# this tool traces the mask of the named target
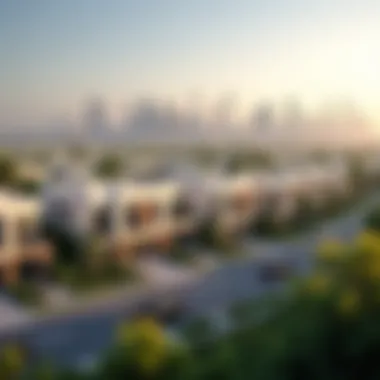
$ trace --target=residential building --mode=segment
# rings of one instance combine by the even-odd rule
[[[16,282],[20,275],[31,276],[37,272],[42,271],[47,268],[52,259],[53,249],[44,239],[42,235],[40,226],[41,206],[40,200],[36,198],[28,198],[8,193],[0,193],[0,273],[1,281],[5,283]]]

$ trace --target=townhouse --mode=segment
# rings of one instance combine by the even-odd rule
[[[45,241],[41,232],[40,224],[41,210],[41,203],[39,199],[26,197],[4,192],[0,194],[0,274],[1,282],[6,283],[16,282],[20,276],[34,276],[46,271],[53,258],[53,248]]]
[[[192,168],[177,166],[175,170],[167,170],[165,175],[105,181],[96,180],[83,168],[70,166],[61,162],[52,169],[43,189],[43,220],[48,223],[79,237],[95,236],[104,247],[123,257],[129,258],[139,251],[150,251],[169,248],[178,238],[194,235],[201,224],[211,222],[213,226],[223,233],[232,233],[242,231],[248,227],[251,222],[269,213],[278,221],[287,221],[297,212],[298,202],[301,197],[319,208],[330,194],[343,196],[349,186],[348,170],[344,165],[335,163],[323,166],[305,165],[278,170],[236,174],[227,174],[211,172],[202,173]]]
[[[177,238],[190,232],[196,226],[195,213],[195,204],[191,202],[190,192],[180,182],[169,180],[160,181],[124,180],[100,181],[66,166],[64,170],[60,168],[58,177],[56,171],[45,184],[43,194],[44,211],[43,216],[45,224],[58,228],[77,238],[95,237],[105,248],[124,256],[129,256],[134,252],[142,248],[154,247],[159,248],[169,246]]]
[[[172,244],[177,234],[177,227],[174,216],[173,209],[179,193],[179,186],[175,183],[138,183],[128,182],[119,184],[118,190],[114,199],[116,207],[114,215],[115,223],[113,233],[113,243],[122,251],[129,250],[130,252],[149,251],[153,249],[166,248]]]
[[[262,175],[261,182],[262,186],[261,212],[266,215],[270,214],[278,221],[284,221],[288,220],[297,212],[298,202],[302,200],[308,203],[312,207],[321,209],[331,197],[344,198],[349,195],[350,187],[350,179],[348,167],[340,163],[333,163],[326,165],[306,165],[290,167],[286,169],[270,171]]]
[[[231,233],[241,231],[247,228],[254,217],[258,215],[260,206],[261,186],[260,178],[250,174],[228,175],[215,175],[204,178],[205,215],[207,215],[209,222],[211,220],[217,230],[222,233]]]
[[[279,222],[284,222],[290,219],[296,211],[297,205],[297,200],[300,189],[300,181],[298,176],[292,171],[269,171],[262,179],[262,183],[264,195],[262,201],[261,216],[267,217],[268,216]]]

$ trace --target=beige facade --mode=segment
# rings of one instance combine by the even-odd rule
[[[24,265],[48,265],[52,259],[52,247],[42,238],[39,226],[41,210],[40,202],[36,199],[29,199],[8,194],[0,194],[0,268],[2,281],[9,282],[16,280],[20,273],[20,271]]]

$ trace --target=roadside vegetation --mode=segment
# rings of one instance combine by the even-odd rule
[[[229,380],[261,379],[276,380],[312,379],[317,380],[335,379],[370,380],[380,378],[380,371],[377,361],[380,348],[380,330],[378,324],[380,316],[380,233],[366,230],[350,245],[346,246],[337,241],[327,241],[320,247],[314,272],[309,278],[300,279],[292,284],[290,292],[285,295],[236,305],[230,312],[231,330],[219,331],[216,325],[205,320],[198,320],[185,327],[178,339],[170,338],[160,324],[148,316],[123,324],[117,329],[113,346],[92,370],[85,373],[78,371],[64,373],[47,365],[26,373],[27,361],[21,363],[22,355],[3,351],[0,368],[8,379],[49,380],[77,379],[98,380],[123,380],[127,378],[142,380],[222,379]]]
[[[40,188],[40,183],[37,179],[30,177],[26,177],[20,173],[20,163],[14,158],[9,155],[3,154],[0,153],[0,184],[3,188],[18,192],[24,194],[37,194]]]
[[[315,227],[327,221],[343,215],[362,202],[369,196],[376,192],[380,179],[366,175],[364,169],[360,160],[354,157],[350,159],[350,164],[349,168],[350,172],[350,187],[348,188],[345,196],[335,196],[331,195],[327,196],[319,206],[314,205],[309,199],[299,197],[296,201],[295,212],[291,217],[282,220],[277,218],[270,207],[251,225],[250,230],[255,236],[271,238],[282,238],[291,237],[311,230]],[[378,223],[380,229],[380,208],[379,211],[374,210],[370,217],[373,224]]]
[[[0,350],[0,379],[9,380],[184,380],[243,380],[247,379],[278,380],[338,380],[371,380],[380,378],[380,370],[377,364],[380,343],[380,208],[376,208],[366,218],[366,230],[348,247],[337,241],[327,241],[320,247],[314,271],[309,278],[296,280],[286,295],[234,305],[229,312],[231,330],[222,331],[208,320],[193,321],[180,332],[178,341],[169,337],[161,324],[149,315],[121,325],[116,331],[113,345],[104,355],[94,369],[85,372],[77,370],[65,371],[31,357],[18,345],[5,345]],[[53,232],[50,237],[57,249],[57,260],[52,277],[77,291],[86,291],[110,284],[117,284],[135,280],[132,268],[128,265],[123,266],[104,250],[99,242],[86,243]],[[295,219],[285,224],[278,224],[268,217],[266,227],[272,236],[281,236],[309,228],[315,223],[339,214],[374,190],[376,182],[364,178],[360,168],[354,167],[353,172],[354,193],[350,199],[340,204],[335,198],[322,209],[316,210],[300,198]],[[238,250],[237,239],[216,233],[210,220],[199,233],[198,240],[228,255],[234,255]],[[39,303],[40,299],[34,288],[22,282],[20,286],[9,290],[16,296],[28,303]],[[118,169],[109,163],[99,170],[104,176],[113,176]],[[0,163],[0,178],[3,172],[4,181],[10,181],[9,167]],[[189,258],[189,252],[177,250],[174,256],[186,263]]]
[[[107,248],[102,246],[101,242],[96,239],[88,241],[84,241],[64,233],[56,231],[49,231],[49,238],[54,244],[56,251],[56,259],[52,274],[53,279],[69,287],[69,289],[75,292],[92,291],[101,288],[132,282],[137,279],[130,262],[124,263],[119,260],[109,252]]]

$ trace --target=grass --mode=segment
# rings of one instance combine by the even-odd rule
[[[56,273],[58,281],[69,286],[71,290],[79,293],[83,293],[95,291],[108,287],[112,287],[133,281],[137,278],[131,268],[125,268],[115,263],[109,263],[97,268],[84,267],[80,265],[71,266],[65,265],[58,266]]]
[[[43,298],[41,290],[36,283],[29,281],[21,280],[16,284],[7,288],[7,293],[14,298],[22,304],[28,306],[38,306],[42,304]]]

